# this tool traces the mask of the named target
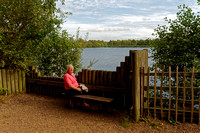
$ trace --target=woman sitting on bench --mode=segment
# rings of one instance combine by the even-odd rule
[[[81,84],[78,83],[74,73],[73,74],[74,68],[72,65],[67,65],[67,72],[64,76],[64,85],[66,90],[67,90],[66,92],[69,97],[69,102],[70,106],[73,106],[73,104],[71,100],[71,96],[74,95],[79,95],[83,93],[84,92],[86,92],[82,90]],[[90,106],[84,101],[86,100],[83,100],[82,105],[85,106]]]

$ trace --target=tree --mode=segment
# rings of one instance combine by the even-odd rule
[[[152,57],[160,69],[164,64],[166,67],[171,66],[173,71],[177,65],[181,71],[185,65],[187,67],[197,66],[199,61],[200,55],[200,20],[199,11],[196,15],[192,10],[192,9],[184,5],[180,5],[179,7],[178,5],[179,12],[177,12],[177,18],[174,20],[169,19],[165,18],[165,22],[166,20],[170,26],[163,25],[165,26],[160,26],[159,24],[155,31],[157,33],[153,34],[158,38],[154,41],[152,48]]]
[[[77,47],[78,42],[72,37],[69,37],[68,33],[64,30],[60,33],[60,32],[58,29],[47,36],[45,38],[41,43],[40,47],[38,49],[37,53],[35,53],[35,54],[37,58],[38,69],[41,73],[43,75],[52,76],[52,75],[61,77],[62,76],[66,73],[66,65],[69,64],[73,64],[75,69],[75,73],[81,66],[81,64],[80,59],[82,50],[78,45]]]
[[[58,9],[56,7],[56,0],[2,0],[0,6],[1,11],[0,14],[0,68],[12,68],[23,69],[34,60],[33,56],[35,51],[37,51],[37,47],[41,41],[45,38],[47,34],[54,30],[63,22],[62,18],[57,17],[59,16],[64,16],[65,13],[63,13]]]

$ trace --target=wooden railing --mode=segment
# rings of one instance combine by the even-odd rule
[[[137,121],[138,121],[140,116],[139,112],[140,106],[139,107],[140,100],[137,98],[140,97],[139,78],[139,66],[148,66],[148,50],[143,50],[139,51],[135,50],[130,51],[130,55],[125,57],[125,61],[120,63],[120,66],[116,68],[116,71],[91,70],[83,69],[78,73],[77,78],[78,82],[86,85],[89,89],[89,94],[106,97],[114,98],[115,105],[129,109],[131,106],[135,106],[134,108]],[[30,67],[30,71],[27,77],[27,93],[33,93],[57,97],[63,97],[62,93],[65,91],[63,78],[52,77],[42,76],[40,74],[34,67]]]
[[[142,116],[149,115],[153,116],[154,118],[158,118],[171,120],[172,119],[176,121],[174,122],[181,121],[184,123],[188,121],[192,122],[190,123],[197,122],[200,124],[200,84],[199,86],[200,80],[200,72],[194,72],[194,67],[192,68],[192,72],[186,72],[186,68],[184,68],[184,72],[180,72],[178,71],[178,67],[176,68],[176,72],[171,72],[171,67],[169,67],[168,72],[164,72],[165,67],[162,68],[161,72],[157,72],[157,65],[154,72],[150,72],[150,68],[148,68],[147,72],[144,72],[144,68],[141,68],[141,114]]]
[[[14,70],[4,69],[0,69],[0,88],[8,89],[10,91],[7,93],[11,94],[15,94],[19,93],[26,92],[26,81],[25,72],[20,70]]]

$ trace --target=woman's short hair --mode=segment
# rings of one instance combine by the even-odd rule
[[[74,70],[74,68],[72,64],[70,64],[66,66],[67,71],[67,73],[70,68],[71,66]]]

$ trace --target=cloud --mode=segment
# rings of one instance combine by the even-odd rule
[[[178,11],[177,6],[184,3],[196,11],[200,11],[200,7],[197,4],[196,0],[185,0],[181,1],[173,0],[169,0],[165,1],[157,0],[151,1],[153,0],[67,0],[66,5],[61,8],[66,11],[70,11],[74,14],[71,16],[69,16],[67,22],[62,25],[63,29],[67,29],[70,35],[75,35],[78,27],[80,27],[80,35],[84,37],[87,32],[89,32],[89,39],[94,40],[110,40],[131,39],[152,38],[153,36],[151,35],[154,31],[158,24],[161,25],[165,25],[168,23],[164,21],[165,16],[169,19],[176,19],[176,12]]]

